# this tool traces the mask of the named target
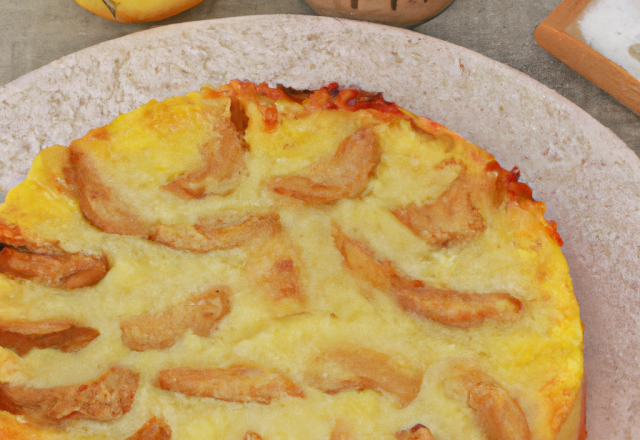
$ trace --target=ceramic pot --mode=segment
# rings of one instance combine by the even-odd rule
[[[305,0],[318,14],[327,16],[360,20],[373,22],[408,28],[412,28],[434,17],[444,10],[454,0]]]

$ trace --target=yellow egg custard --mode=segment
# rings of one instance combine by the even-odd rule
[[[493,156],[438,124],[405,111],[376,94],[330,85],[313,92],[234,81],[227,85],[144,105],[66,146],[45,148],[36,158],[26,179],[10,192],[0,210],[0,436],[4,439],[363,440],[563,440],[584,437],[582,325],[555,223],[544,220],[544,203],[533,200],[528,186],[518,182],[518,172],[502,170]]]

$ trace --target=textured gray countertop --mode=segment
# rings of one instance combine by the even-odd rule
[[[416,28],[415,31],[457,44],[487,56],[523,72],[559,93],[589,113],[623,140],[640,156],[640,118],[609,95],[557,60],[534,41],[533,34],[535,27],[554,10],[561,0],[541,0],[534,2],[526,0],[456,0],[446,11],[434,19]],[[101,42],[155,26],[172,23],[244,15],[275,14],[314,14],[313,10],[302,0],[205,0],[199,5],[181,14],[160,22],[143,24],[123,24],[110,22],[82,9],[72,0],[9,0],[0,2],[0,86],[61,57]]]

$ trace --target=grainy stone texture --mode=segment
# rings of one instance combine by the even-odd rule
[[[534,42],[533,34],[534,28],[551,13],[561,0],[454,0],[453,4],[441,15],[421,26],[417,27],[416,31],[460,45],[499,61],[525,73],[556,91],[585,110],[622,139],[636,154],[640,154],[640,118],[609,95],[560,62]],[[269,14],[316,14],[303,0],[206,0],[190,10],[161,22],[142,24],[122,24],[109,22],[82,9],[72,0],[0,0],[0,85],[5,84],[28,72],[68,54],[101,42],[154,26],[189,21],[246,15]]]
[[[78,53],[28,75],[0,89],[0,185],[6,185],[17,177],[41,146],[67,142],[152,98],[159,99],[198,88],[204,82],[219,84],[236,77],[257,81],[280,82],[299,88],[319,87],[329,78],[344,84],[382,92],[405,107],[443,123],[496,155],[506,169],[518,164],[523,171],[523,180],[534,187],[536,197],[546,201],[549,208],[548,218],[558,219],[587,331],[585,344],[589,391],[589,439],[619,439],[640,438],[640,423],[637,416],[640,399],[640,281],[637,270],[640,262],[640,159],[612,133],[568,101],[523,74],[464,49],[415,33],[340,20],[283,16],[196,23],[158,29],[117,40]]]

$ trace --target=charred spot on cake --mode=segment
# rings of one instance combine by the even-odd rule
[[[327,110],[334,110],[338,109],[353,112],[360,110],[366,110],[379,121],[389,121],[396,118],[409,119],[414,119],[402,111],[395,103],[386,101],[383,97],[382,93],[376,92],[369,92],[352,88],[341,88],[337,82],[334,82],[311,93],[307,106],[311,111],[320,109]]]
[[[308,100],[313,92],[310,90],[300,90],[278,84],[277,88],[282,91],[293,101],[301,104],[305,101]]]

